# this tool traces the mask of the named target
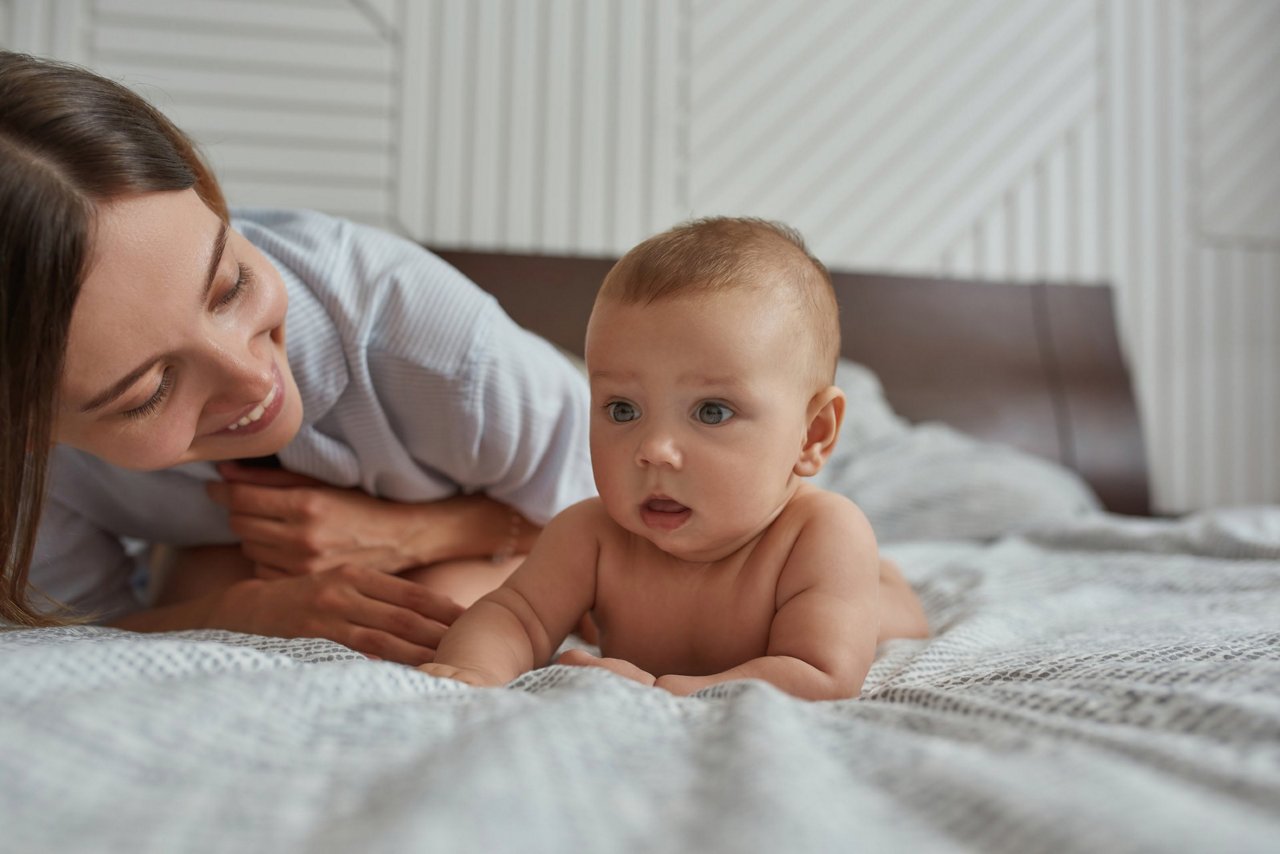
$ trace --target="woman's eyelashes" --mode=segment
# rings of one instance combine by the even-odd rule
[[[246,265],[240,262],[237,266],[238,274],[235,284],[230,288],[215,301],[214,308],[220,309],[232,303],[247,291],[254,281],[254,272]]]
[[[135,419],[145,417],[156,412],[172,390],[173,382],[173,367],[166,367],[162,375],[161,381],[154,394],[146,402],[139,406],[121,413],[126,417]]]

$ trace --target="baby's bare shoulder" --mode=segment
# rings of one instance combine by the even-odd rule
[[[794,497],[787,511],[794,514],[792,520],[795,539],[782,570],[781,583],[789,588],[793,585],[804,587],[819,583],[823,586],[839,583],[839,579],[864,575],[877,564],[877,545],[870,523],[857,505],[845,496],[815,488],[807,488]]]
[[[584,525],[594,529],[603,527],[605,523],[612,521],[606,512],[599,497],[592,497],[578,502],[566,508],[556,515],[548,524],[547,528],[554,528],[581,529]]]
[[[541,553],[563,555],[567,551],[577,554],[591,550],[597,552],[609,539],[613,523],[597,496],[571,505],[560,512],[547,523],[534,546],[534,554],[541,557]]]
[[[871,535],[870,525],[865,515],[853,501],[840,494],[806,485],[792,499],[787,508],[787,514],[792,517],[791,523],[800,526],[801,530],[826,529],[834,527],[847,533],[864,536]]]
[[[591,497],[570,506],[553,518],[539,539],[562,543],[567,541],[592,543],[603,561],[603,555],[614,554],[632,537],[608,513],[599,497]]]

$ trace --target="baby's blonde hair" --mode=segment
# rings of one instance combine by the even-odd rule
[[[624,304],[646,304],[671,298],[726,291],[737,288],[757,288],[776,295],[796,308],[808,347],[809,368],[816,390],[832,384],[840,348],[840,329],[837,303],[828,270],[807,248],[799,232],[785,224],[756,218],[711,217],[689,221],[648,239],[631,249],[607,274],[596,301],[615,300]]]

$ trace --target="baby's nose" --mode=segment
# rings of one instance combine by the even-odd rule
[[[666,466],[679,469],[682,464],[682,456],[674,440],[669,434],[661,433],[653,433],[644,439],[637,450],[636,461],[639,466]]]

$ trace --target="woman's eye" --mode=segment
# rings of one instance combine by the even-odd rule
[[[639,410],[633,405],[624,401],[615,401],[606,405],[606,409],[609,417],[614,423],[627,423],[633,421],[639,417]]]
[[[216,300],[214,308],[221,308],[232,303],[244,293],[254,281],[252,269],[243,264],[238,264],[238,275],[235,284]]]
[[[734,417],[733,411],[723,404],[714,402],[704,402],[699,405],[695,415],[701,424],[714,425],[723,423]]]
[[[134,419],[143,418],[152,414],[157,411],[169,394],[173,385],[173,368],[166,368],[162,375],[161,381],[154,394],[146,402],[139,406],[123,412],[124,416]]]

